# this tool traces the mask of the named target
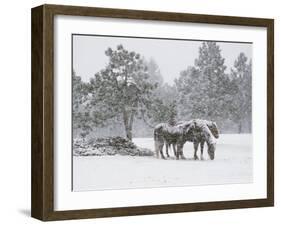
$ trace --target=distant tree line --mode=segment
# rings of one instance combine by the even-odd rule
[[[108,62],[105,68],[95,74],[88,83],[84,82],[73,70],[73,128],[74,136],[86,137],[89,133],[93,136],[116,135],[122,134],[131,140],[133,136],[151,136],[153,126],[161,122],[169,122],[173,123],[178,120],[188,120],[194,118],[199,118],[216,121],[222,132],[237,133],[247,133],[251,132],[252,99],[251,92],[252,63],[244,53],[240,53],[229,73],[226,73],[226,65],[219,46],[216,42],[203,42],[199,49],[199,54],[193,65],[182,71],[173,85],[165,84],[157,63],[153,59],[147,60],[138,53],[125,49],[122,45],[118,45],[116,49],[109,48],[104,52],[108,58]]]
[[[235,61],[230,73],[231,74],[226,73],[225,61],[221,54],[221,51],[218,44],[214,42],[203,42],[201,47],[199,49],[199,56],[195,61],[195,66],[189,66],[186,70],[182,71],[178,79],[175,80],[178,94],[178,105],[180,118],[188,119],[191,118],[201,118],[216,121],[222,131],[229,132],[236,132],[240,133],[245,132],[251,132],[252,102],[252,84],[252,63],[247,58],[244,53],[240,53]]]

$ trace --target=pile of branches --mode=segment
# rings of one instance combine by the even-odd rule
[[[132,141],[119,136],[116,137],[98,138],[92,139],[87,141],[82,139],[75,139],[73,145],[73,154],[76,156],[97,156],[114,155],[118,155],[141,156],[152,156],[155,154],[149,149],[137,147]]]

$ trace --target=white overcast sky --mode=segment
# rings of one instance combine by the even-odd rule
[[[121,44],[128,50],[138,52],[148,60],[152,58],[155,60],[159,67],[162,75],[165,82],[172,84],[174,79],[178,77],[180,72],[190,66],[194,65],[194,61],[198,56],[198,50],[203,41],[173,40],[153,39],[131,38],[110,37],[98,36],[73,35],[73,68],[77,75],[81,77],[83,81],[87,82],[97,72],[104,68],[108,62],[108,58],[104,52],[109,47],[116,49],[117,45]],[[229,71],[240,52],[244,52],[248,58],[252,58],[252,45],[244,43],[235,43],[217,42],[221,49],[221,53],[225,60],[225,64],[227,67],[227,73]]]

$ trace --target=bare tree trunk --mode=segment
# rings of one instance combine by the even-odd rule
[[[251,113],[248,117],[248,121],[247,119],[248,123],[248,132],[251,133],[252,133],[252,120],[251,116],[252,118]]]
[[[130,140],[132,140],[132,129],[127,125],[128,126],[125,125],[126,134],[126,138]]]
[[[129,117],[129,113],[125,110],[123,110],[123,120],[126,134],[126,138],[130,140],[132,140],[132,131],[133,121],[135,113],[136,112],[132,111]]]
[[[238,133],[241,134],[242,132],[242,121],[240,119],[238,127]]]

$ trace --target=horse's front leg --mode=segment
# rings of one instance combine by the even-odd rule
[[[179,160],[180,153],[181,149],[180,151],[180,146],[178,143],[176,146],[176,159]]]
[[[203,153],[204,149],[204,145],[205,141],[201,141],[200,144],[201,153],[200,158],[202,160],[204,160]]]
[[[178,160],[180,156],[181,158],[182,159],[186,159],[183,154],[183,144],[178,144],[177,147],[177,158]]]
[[[194,144],[194,160],[198,160],[197,152],[199,144],[197,141],[194,141],[193,146]]]

